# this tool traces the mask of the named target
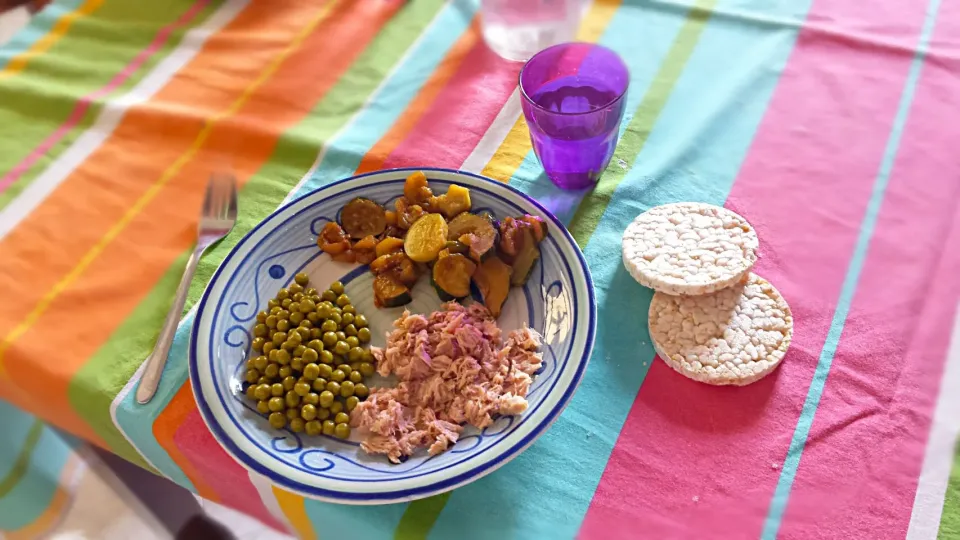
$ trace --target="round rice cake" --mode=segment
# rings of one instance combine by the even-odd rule
[[[700,296],[676,296],[657,292],[651,302],[649,312],[649,329],[651,338],[658,355],[674,370],[692,379],[714,385],[745,385],[757,381],[775,370],[784,357],[792,338],[793,320],[790,308],[778,291],[769,282],[751,272],[744,282],[714,293]]]
[[[752,226],[741,216],[724,208],[702,203],[683,202],[657,206],[639,215],[625,230],[622,241],[622,255],[624,264],[630,273],[638,282],[659,292],[676,295],[701,295],[724,289],[742,280],[757,261],[758,237]]]

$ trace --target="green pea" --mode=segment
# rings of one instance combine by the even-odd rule
[[[355,316],[354,323],[357,328],[363,328],[368,326],[368,322],[366,317],[361,314]]]
[[[250,369],[245,374],[245,381],[251,384],[256,383],[260,376],[259,372],[255,369]]]
[[[316,420],[312,420],[305,423],[305,431],[307,435],[314,436],[322,434],[322,427],[320,423]]]
[[[290,430],[296,433],[302,432],[305,430],[305,426],[306,422],[301,418],[297,417],[290,421]]]
[[[324,391],[319,394],[319,403],[321,407],[325,408],[329,408],[334,401],[335,395],[330,391]]]
[[[372,352],[368,349],[369,350],[365,350],[363,362],[371,363],[371,364],[375,363],[375,358]]]
[[[286,424],[286,418],[283,413],[279,412],[275,412],[270,414],[268,420],[271,426],[276,429],[282,429]]]
[[[359,403],[359,399],[355,396],[349,396],[345,401],[345,406],[346,410],[352,412]]]
[[[332,312],[331,312],[327,319],[335,322],[335,324],[339,327],[342,321],[342,316],[338,312],[334,311]]]
[[[339,395],[340,391],[340,384],[337,382],[332,380],[327,383],[326,390],[330,392],[335,395]]]
[[[296,312],[292,312],[290,318],[290,322],[295,325],[300,325],[305,319],[304,314],[298,311]]]
[[[344,293],[345,285],[340,281],[334,281],[330,286],[330,290],[337,295],[340,295]]]
[[[278,320],[288,320],[289,318],[290,312],[286,309],[282,309],[277,315]]]
[[[329,379],[333,372],[333,367],[328,364],[318,364],[319,373],[319,377]]]
[[[251,345],[252,349],[256,351],[262,351],[263,346],[266,340],[262,337],[257,337],[252,340]]]
[[[314,301],[308,298],[307,298],[300,301],[299,309],[301,313],[305,314],[316,310],[316,305]]]
[[[348,296],[344,294],[340,294],[337,298],[336,300],[336,304],[341,307],[345,306],[351,303],[349,298]]]
[[[351,362],[358,362],[362,360],[363,356],[363,349],[359,347],[352,347],[348,353],[348,357]]]
[[[298,407],[302,398],[294,391],[288,391],[285,395],[285,403],[287,408]]]
[[[303,292],[303,285],[295,282],[290,284],[287,288],[289,293],[292,295]]]
[[[294,302],[301,302],[304,298],[304,296],[301,291],[296,293],[293,293],[291,297],[292,298]]]
[[[349,414],[343,412],[337,413],[333,421],[338,424],[344,424],[349,423],[350,419]]]
[[[290,363],[291,368],[295,371],[299,372],[302,371],[303,367],[302,360],[301,358],[293,358]]]
[[[319,328],[315,327],[310,330],[310,335],[311,339],[316,340],[317,340],[321,339],[323,335],[323,331]]]
[[[335,427],[334,435],[338,438],[343,439],[348,439],[350,435],[351,431],[349,425],[346,423],[338,423]]]
[[[366,385],[362,383],[356,383],[355,386],[354,394],[360,398],[364,398],[369,395],[369,391]]]
[[[309,276],[302,272],[298,273],[294,276],[295,283],[301,286],[306,286],[309,281]]]
[[[316,289],[312,287],[308,287],[303,291],[305,295],[310,296],[316,295],[318,293],[317,289]]]
[[[288,408],[285,414],[286,417],[288,421],[290,421],[294,419],[299,417],[299,409],[295,408]]]
[[[324,332],[336,332],[338,328],[336,323],[333,321],[328,319],[322,323],[321,328]]]
[[[360,343],[358,338],[354,336],[350,336],[346,338],[346,342],[349,346],[351,348],[359,347]]]
[[[308,313],[306,317],[308,321],[314,324],[318,323],[320,319],[319,313],[315,312],[310,312],[312,313]]]
[[[323,334],[322,342],[325,346],[330,348],[334,347],[337,343],[337,335],[333,332],[329,331]]]
[[[330,412],[334,415],[338,414],[342,412],[344,407],[343,403],[339,401],[335,401],[329,408]]]
[[[284,288],[281,288],[278,292],[276,296],[277,299],[281,300],[285,299],[289,297],[289,293],[288,289]]]
[[[316,363],[319,358],[319,353],[315,350],[311,348],[306,348],[303,352],[301,356],[306,363]]]
[[[355,383],[348,380],[341,383],[341,389],[340,396],[345,398],[353,396],[355,389]]]
[[[278,320],[277,326],[276,328],[277,330],[286,332],[290,329],[291,325],[289,320]]]
[[[281,365],[288,365],[291,361],[291,355],[289,351],[285,349],[277,349],[276,352],[276,362]]]
[[[333,354],[330,350],[325,350],[320,353],[320,361],[325,364],[332,364],[334,360]]]
[[[348,325],[354,323],[355,318],[354,314],[350,313],[343,313],[341,316],[341,323],[344,325]]]
[[[268,328],[265,324],[261,323],[254,326],[253,333],[255,337],[262,337],[266,336],[268,332]]]
[[[276,346],[271,342],[273,341],[266,341],[261,352],[265,355],[269,354],[269,352],[276,349]]]
[[[270,398],[271,394],[271,389],[269,385],[265,384],[259,384],[256,388],[254,393],[254,397],[259,401],[264,401]]]
[[[338,341],[335,345],[333,351],[334,353],[342,356],[347,354],[350,348],[347,342],[343,341]]]
[[[284,379],[292,375],[292,368],[288,365],[284,365],[279,368],[278,374],[278,378]]]
[[[293,389],[297,381],[297,379],[291,375],[284,378],[281,383],[284,389],[289,392]]]
[[[311,391],[311,385],[306,381],[298,381],[295,386],[294,390],[298,395],[303,396],[307,394]]]
[[[309,421],[315,419],[317,415],[317,411],[315,406],[308,404],[304,404],[301,409],[301,417],[305,420]]]
[[[343,314],[350,313],[348,314],[356,315],[356,311],[355,307],[351,304],[349,305],[343,306],[341,309]]]
[[[331,302],[335,301],[337,297],[337,293],[329,289],[325,291],[321,294],[322,300]]]
[[[314,380],[312,384],[312,389],[316,392],[321,392],[325,390],[327,382],[327,380],[322,378],[317,378],[319,379]]]
[[[293,301],[286,309],[291,312],[291,314],[294,312],[298,312],[300,311],[299,302],[294,297]]]
[[[265,311],[262,311],[257,314],[256,319],[258,323],[265,323],[266,318],[269,314]]]
[[[301,341],[307,341],[311,338],[311,334],[310,329],[301,326],[296,329],[296,332],[299,336]]]
[[[335,434],[335,429],[336,425],[333,421],[329,420],[324,420],[322,426],[322,433],[325,435],[331,435],[331,436]]]
[[[363,376],[361,372],[359,371],[352,371],[349,376],[349,381],[355,384],[363,381]]]
[[[293,355],[294,357],[303,358],[304,354],[308,350],[306,346],[304,346],[301,341],[301,344],[294,348],[293,351]]]
[[[351,362],[350,365],[352,371],[359,371],[361,362],[357,361],[358,362]]]
[[[341,331],[338,331],[334,333],[337,337],[338,341],[344,341],[346,340],[348,336],[346,336],[345,332]]]
[[[354,324],[347,324],[343,329],[344,332],[348,337],[357,336],[358,332],[358,331]]]
[[[279,374],[279,364],[270,364],[265,368],[264,375],[270,378],[276,378]]]
[[[306,319],[302,319],[299,324],[299,328],[303,328],[308,330],[312,330],[314,326],[312,322]]]
[[[348,375],[352,370],[352,369],[349,365],[344,363],[345,364],[340,364],[336,366],[336,369],[341,371],[345,374],[343,375]]]
[[[372,334],[369,328],[365,327],[361,328],[357,331],[357,337],[360,342],[365,344],[370,342],[372,338]]]
[[[375,371],[373,364],[366,362],[362,362],[360,365],[360,372],[364,377],[368,377],[373,375]]]
[[[271,309],[280,305],[279,301],[275,299],[272,299],[268,301],[268,309]]]
[[[326,319],[330,316],[331,312],[331,308],[324,304],[318,305],[316,313],[317,313],[319,319]]]
[[[270,390],[271,396],[276,397],[282,397],[285,391],[281,383],[275,383],[270,386]]]
[[[291,298],[285,298],[287,299],[283,299],[280,303],[280,305],[282,309],[288,309],[289,307],[293,302]]]
[[[305,365],[303,371],[303,377],[308,380],[311,381],[315,380],[319,378],[320,370],[318,365],[314,363],[310,363]]]
[[[331,416],[329,409],[325,408],[319,408],[318,410],[318,414],[317,419],[321,421],[326,420]]]
[[[245,391],[245,395],[248,399],[253,400],[257,400],[255,395],[258,385],[254,384],[250,384]]]
[[[284,410],[284,399],[277,397],[272,397],[268,403],[268,407],[271,412],[276,412]]]
[[[331,380],[340,383],[344,381],[347,377],[345,372],[339,369],[333,371],[331,376]]]
[[[268,401],[258,401],[257,405],[257,409],[260,414],[267,414],[270,412],[269,405]]]
[[[263,372],[267,366],[269,362],[268,357],[262,355],[257,357],[253,360],[255,368],[259,371]]]
[[[274,344],[278,346],[282,345],[286,341],[287,337],[286,332],[278,331],[273,334],[271,339]]]
[[[319,394],[315,392],[311,392],[301,398],[302,403],[307,404],[313,405],[315,406],[319,404]]]

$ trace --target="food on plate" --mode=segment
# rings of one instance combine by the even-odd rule
[[[472,205],[469,188],[451,184],[445,194],[435,196],[423,172],[414,172],[404,181],[403,195],[394,201],[394,210],[388,210],[375,201],[362,197],[354,198],[341,209],[339,222],[326,223],[317,240],[318,246],[336,261],[369,265],[372,274],[375,304],[379,308],[400,307],[412,301],[411,291],[420,275],[427,273],[439,297],[444,301],[469,297],[471,282],[475,285],[483,301],[494,316],[499,316],[511,286],[524,286],[540,258],[540,243],[546,238],[547,228],[543,220],[535,216],[506,217],[500,222],[487,213],[471,213]]]
[[[365,378],[373,374],[375,358],[370,350],[365,348],[372,338],[366,317],[356,311],[341,282],[335,282],[323,293],[309,286],[309,276],[300,272],[289,286],[280,289],[275,297],[268,301],[267,309],[257,314],[251,345],[253,357],[247,361],[243,391],[261,414],[268,415],[268,424],[277,429],[288,428],[294,432],[305,432],[309,435],[327,434],[346,439],[350,434],[350,414],[369,393]]]
[[[729,287],[745,278],[756,261],[759,241],[755,230],[744,218],[729,210],[708,204],[686,202],[661,205],[640,214],[625,230],[622,242],[623,262],[631,275],[640,283],[657,291],[675,295],[697,295],[709,293]]]
[[[490,425],[498,415],[517,415],[527,410],[526,398],[533,376],[541,366],[540,337],[536,331],[526,327],[509,333],[505,340],[490,311],[477,302],[467,307],[450,301],[428,317],[405,312],[395,322],[384,349],[371,348],[379,374],[383,376],[395,375],[400,382],[393,388],[373,388],[367,400],[357,404],[351,417],[351,425],[365,435],[360,447],[369,453],[384,454],[394,463],[426,446],[430,455],[441,453],[457,442],[466,423],[481,429]]]
[[[679,296],[657,292],[652,299],[649,310],[649,332],[657,353],[674,370],[692,379],[714,385],[745,385],[757,381],[775,370],[783,359],[792,339],[793,320],[790,308],[778,291],[769,282],[751,272],[744,282],[710,294],[695,296]]]

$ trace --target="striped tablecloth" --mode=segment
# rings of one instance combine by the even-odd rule
[[[59,0],[47,7],[0,54],[0,394],[4,400],[200,493],[306,538],[791,538],[960,538],[960,464],[952,468],[960,411],[960,174],[960,0],[623,0],[596,0],[587,7],[578,37],[619,50],[632,74],[618,153],[595,191],[582,197],[558,191],[541,174],[520,115],[516,81],[520,65],[499,59],[481,42],[476,2],[465,0]],[[597,345],[583,384],[563,416],[539,442],[498,472],[451,493],[408,504],[352,508],[303,500],[248,474],[219,448],[200,419],[187,380],[185,352],[193,305],[218,263],[243,234],[284,201],[354,172],[419,165],[460,168],[508,182],[540,199],[566,221],[591,264],[601,310]],[[794,344],[777,374],[747,388],[715,388],[683,379],[654,357],[645,322],[650,292],[632,281],[619,262],[620,233],[634,216],[650,206],[683,199],[726,205],[751,219],[762,239],[757,272],[772,281],[791,303],[795,318]],[[152,346],[194,238],[196,214],[210,170],[231,167],[242,185],[239,222],[231,235],[202,260],[158,397],[143,408],[131,399],[140,364]],[[18,476],[0,477],[0,517],[9,517]],[[0,445],[22,448],[29,429],[3,435]]]

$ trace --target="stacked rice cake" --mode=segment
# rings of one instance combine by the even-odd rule
[[[744,218],[727,209],[700,203],[674,203],[653,208],[637,217],[623,235],[623,261],[630,274],[640,283],[656,291],[649,309],[649,331],[657,353],[670,367],[689,378],[713,385],[745,385],[757,381],[775,370],[782,360],[791,342],[793,323],[791,310],[780,293],[768,282],[750,271],[757,260],[759,241],[755,230]]]

